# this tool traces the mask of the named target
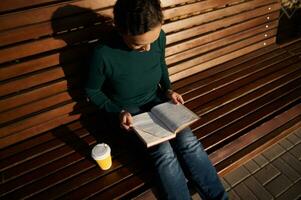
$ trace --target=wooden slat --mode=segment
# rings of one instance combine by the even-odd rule
[[[199,84],[197,82],[201,83],[202,81],[200,80],[208,78],[212,75],[216,74],[221,73],[225,70],[225,71],[243,64],[243,63],[252,62],[252,63],[257,62],[257,57],[261,58],[263,59],[258,59],[259,61],[264,60],[265,57],[269,58],[282,53],[285,53],[285,51],[281,49],[277,48],[277,45],[272,45],[265,47],[256,51],[254,51],[248,54],[241,56],[237,58],[221,64],[202,72],[197,73],[189,77],[189,79],[183,79],[179,81],[173,83],[172,87],[176,90],[181,93],[185,93],[186,92],[186,88],[192,88],[198,87]],[[196,86],[192,85],[196,82]]]
[[[196,89],[193,93],[196,95],[193,96],[194,100],[186,103],[186,104],[190,109],[194,109],[201,106],[203,104],[208,102],[213,99],[223,96],[230,92],[235,90],[245,85],[249,84],[258,79],[267,76],[271,73],[275,72],[291,64],[291,65],[297,62],[298,58],[296,57],[288,57],[284,59],[280,57],[280,59],[273,62],[269,61],[263,62],[268,65],[264,65],[259,63],[250,67],[243,72],[236,74],[232,75],[233,80],[231,77],[226,77],[226,80],[230,80],[230,82],[226,82],[223,80],[217,82],[224,83],[224,84],[219,85],[215,83],[211,86],[211,90],[205,93],[204,94],[201,87],[198,93]],[[218,90],[213,88],[218,86]],[[191,96],[193,94],[188,94]]]
[[[36,90],[31,90],[24,93],[19,93],[19,95],[12,96],[7,98],[0,101],[0,110],[1,112],[9,110],[15,107],[16,107],[36,101],[40,99],[54,95],[58,93],[60,93],[66,90],[67,86],[67,81],[65,80],[61,80],[63,81],[59,81],[43,86],[45,87],[34,89]]]
[[[230,119],[224,114],[226,113],[221,114],[220,112],[222,112],[233,111],[233,109],[234,108],[230,109],[227,107],[224,106],[220,109],[218,109],[213,112],[215,113],[211,113],[207,114],[205,118],[206,118],[212,119],[207,122],[207,120],[204,124],[200,123],[199,132],[202,132],[203,130],[203,137],[207,137],[207,133],[209,133],[212,131],[218,131],[218,129],[212,129],[215,124],[219,123],[219,129],[221,129],[229,122],[226,122]],[[287,80],[287,84],[290,86],[294,86],[299,82],[296,80],[294,80],[299,78],[299,75],[298,75],[293,79],[291,80]],[[272,92],[271,95],[275,93],[276,95],[280,90],[280,95],[282,91],[283,92],[282,86],[276,86],[276,88],[274,88],[268,93]],[[252,101],[260,101],[256,98],[263,99],[267,101],[270,99],[265,99],[266,98],[268,97],[262,96],[263,94],[258,95],[260,96],[254,97],[253,97]],[[234,109],[235,113],[240,115],[247,111],[247,109],[245,110],[240,111],[236,111],[236,108]],[[231,105],[231,104],[236,107],[241,107],[240,106],[240,104],[236,105],[233,103],[228,104]],[[250,103],[249,103],[245,105],[244,104],[241,106],[249,106]],[[218,119],[216,120],[216,118],[218,115]],[[264,105],[262,104],[256,104],[259,105]],[[254,102],[251,103],[254,104]],[[212,116],[215,115],[215,117]],[[212,121],[214,119],[215,121]],[[284,86],[287,87],[289,86]],[[208,122],[208,127],[207,125]],[[224,118],[224,122],[223,120]],[[210,121],[210,125],[209,123]]]
[[[260,5],[266,5],[266,4],[274,2],[273,0],[268,1],[264,1],[260,0],[261,1],[248,1],[248,2],[236,5],[222,9],[213,11],[202,15],[199,15],[195,16],[169,23],[164,25],[163,28],[166,33],[169,33],[173,31],[178,31],[182,29],[184,29],[188,27],[192,27],[198,25],[211,21],[226,17],[232,15],[245,11],[250,10],[250,8],[254,8]],[[279,9],[280,7],[280,3],[275,3],[262,7],[267,11],[264,13],[268,13]],[[267,9],[270,8],[272,9]]]
[[[221,80],[227,77],[246,69],[247,68],[252,66],[255,64],[262,63],[268,60],[275,59],[279,57],[283,57],[284,58],[289,56],[284,56],[285,52],[276,50],[272,52],[269,52],[269,54],[257,55],[258,57],[248,60],[247,65],[246,67],[245,64],[247,62],[239,63],[235,63],[231,62],[227,63],[228,65],[224,64],[219,68],[224,70],[222,71],[217,71],[217,73],[205,78],[199,79],[195,76],[195,81],[191,81],[187,86],[182,87],[177,90],[180,94],[185,95],[198,89],[207,87],[214,82],[220,81]],[[230,68],[231,64],[233,67]],[[217,68],[212,68],[215,69]]]
[[[94,162],[86,166],[81,167],[76,165],[78,164],[76,160],[72,160],[74,164],[70,163],[72,165],[65,168],[67,169],[63,168],[59,172],[58,169],[51,171],[50,168],[60,165],[63,167],[63,163],[65,163],[64,159],[58,159],[60,160],[54,161],[42,168],[45,168],[45,170],[40,170],[44,172],[44,176],[40,173],[36,174],[34,171],[31,173],[26,173],[28,178],[30,174],[37,177],[37,182],[33,183],[28,183],[23,181],[24,175],[19,178],[24,184],[20,191],[14,191],[16,192],[11,191],[9,195],[15,197],[15,195],[25,196],[31,188],[35,189],[35,185],[39,185],[42,192],[42,188],[49,188],[53,184],[55,184],[55,188],[51,188],[51,190],[46,192],[53,198],[55,195],[62,195],[64,191],[72,190],[72,188],[81,186],[78,184],[76,184],[80,179],[82,184],[85,181],[92,181],[91,176],[86,176],[90,174],[88,173],[93,173],[95,180],[98,176],[102,176],[108,173],[103,171],[96,167]],[[132,159],[130,156],[131,154],[127,152],[123,152],[124,156],[116,158],[116,157],[113,153],[113,165],[109,172],[113,172],[113,175],[119,172],[114,172],[120,168],[121,163],[126,163],[124,162],[130,163]],[[89,170],[83,174],[78,174],[80,175],[73,178],[73,176],[68,175],[70,169],[75,168],[79,171],[84,170]],[[61,187],[57,184],[61,183],[65,178],[70,183],[74,182],[73,186],[69,185],[71,187],[64,187],[66,186]],[[20,182],[16,181],[19,179],[15,179],[5,184],[6,188],[14,189],[10,184],[16,184],[20,186]],[[114,150],[114,152],[122,152],[116,145],[110,144]],[[80,154],[78,153],[72,153],[74,154],[67,155],[66,159],[71,159],[72,155]],[[18,169],[23,169],[25,166],[18,166]],[[79,161],[83,162],[83,156],[81,156]],[[53,152],[49,155],[56,155],[56,152]],[[58,194],[57,191],[58,187],[61,192]],[[49,169],[51,173],[46,174]],[[82,147],[83,151],[85,149],[87,148]],[[126,170],[130,167],[128,166],[125,170]],[[27,189],[22,189],[24,187]],[[51,179],[51,182],[48,180]]]
[[[82,55],[82,59],[91,52],[93,46],[89,45],[90,46],[84,45],[80,45],[75,47],[64,50],[59,51],[50,53],[50,54],[38,56],[19,63],[10,64],[2,67],[1,69],[0,67],[0,80],[2,81],[34,72],[45,69],[51,67],[61,65],[63,68],[66,64],[70,63],[74,63],[75,60],[78,60],[78,55]]]
[[[28,25],[51,20],[55,11],[62,7],[67,5],[70,6],[75,6],[75,9],[68,10],[68,12],[61,12],[55,15],[56,18],[66,17],[67,16],[79,14],[83,12],[87,9],[95,10],[107,7],[114,4],[115,1],[107,0],[80,0],[82,1],[65,2],[56,4],[51,6],[47,6],[30,9],[25,11],[7,14],[0,16],[0,31],[8,29],[16,28],[16,27]],[[78,7],[81,9],[76,9]]]
[[[214,32],[210,33],[207,34],[184,42],[178,43],[175,45],[169,45],[166,49],[166,53],[167,61],[169,56],[178,52],[182,50],[179,50],[184,47],[188,44],[192,44],[196,41],[201,41],[203,42],[199,44],[204,44],[208,42],[216,40],[239,32],[242,30],[247,30],[256,26],[261,27],[262,27],[262,24],[267,23],[264,25],[270,25],[269,26],[273,25],[272,21],[278,18],[278,13],[274,13],[270,15],[261,16],[254,19],[248,20],[245,21],[239,24],[233,25],[226,28],[221,29]],[[202,31],[206,30],[206,27],[211,25],[211,22],[209,25],[203,26],[203,27]],[[171,36],[173,35],[169,35],[168,37],[167,35],[167,41]],[[269,20],[266,19],[267,16],[269,16]],[[222,26],[220,25],[221,27],[213,27],[216,28],[221,28]],[[263,28],[263,30],[265,30],[265,26]]]
[[[29,1],[19,0],[14,0],[13,2],[10,0],[2,0],[0,6],[0,12],[7,11],[5,12],[11,11],[17,9],[25,8],[29,7],[36,6],[43,4],[50,3],[55,3],[59,1],[60,0],[33,0]]]
[[[96,163],[86,158],[81,154],[76,152],[66,155],[61,159],[56,160],[47,165],[43,166],[38,170],[33,171],[26,174],[18,178],[8,182],[4,185],[7,192],[7,195],[11,195],[15,196],[16,194],[22,196],[22,197],[26,195],[30,189],[35,189],[36,185],[39,185],[40,191],[49,188],[53,185],[65,185],[61,184],[64,180],[68,180],[68,182],[72,183],[72,178],[74,182],[79,180],[84,181],[83,178],[88,179],[85,181],[92,181],[91,176],[93,172],[94,179],[101,177],[108,174],[109,172],[113,172],[121,167],[123,162],[131,162],[132,158],[124,154],[124,156],[118,156],[113,152],[112,156],[113,158],[113,165],[111,169],[107,172],[100,170]],[[61,191],[60,193],[48,191],[49,197],[51,196],[53,198],[57,195],[62,195],[64,192],[64,190],[73,189],[64,187],[59,189]],[[82,173],[77,176],[76,172],[73,176],[74,170],[71,177],[70,175],[70,169],[75,169],[75,167],[78,171],[78,173]],[[24,181],[25,177],[30,178],[31,182]],[[121,150],[112,146],[116,151],[120,152]],[[11,185],[18,187],[22,186],[22,188],[20,189],[12,187]],[[85,163],[85,165],[81,165],[81,163]],[[35,190],[35,194],[39,192]],[[79,185],[75,185],[76,187],[81,186]],[[46,180],[52,180],[50,182]],[[16,192],[15,189],[19,189]],[[81,180],[79,178],[82,176]],[[91,143],[90,145],[95,143]],[[65,164],[68,163],[68,165]]]
[[[288,81],[288,78],[292,78],[293,81],[299,74],[294,74],[298,69],[297,64],[287,67],[289,68],[282,69],[263,78],[257,80],[253,82],[219,98],[202,105],[197,109],[197,113],[203,118],[198,122],[193,125],[193,127],[197,127],[201,125],[203,126],[207,124],[213,120],[217,116],[221,117],[227,112],[235,109],[240,106],[245,104],[261,96],[267,92],[276,88]],[[212,114],[217,113],[219,114]]]
[[[1,124],[6,124],[10,122],[19,118],[23,118],[27,115],[29,115],[32,113],[34,113],[47,108],[52,107],[56,105],[61,104],[64,102],[71,100],[77,101],[76,99],[80,100],[84,95],[84,91],[77,91],[79,90],[70,92],[65,92],[46,98],[48,99],[43,99],[36,102],[30,103],[32,104],[27,104],[21,107],[18,107],[14,109],[1,113],[0,118]]]
[[[14,93],[16,89],[19,91],[28,88],[44,83],[64,77],[64,73],[71,73],[71,70],[80,68],[79,67],[77,63],[75,66],[71,65],[64,65],[63,69],[59,66],[51,70],[43,72],[39,74],[35,74],[24,78],[17,81],[13,80],[12,83],[8,83],[0,86],[0,92],[2,95],[6,95],[10,93]],[[218,47],[221,45],[226,45],[229,41],[233,42],[242,38],[251,36],[251,35],[255,34],[259,31],[261,31],[262,27],[259,27],[254,30],[246,31],[246,35],[242,32],[237,37],[236,35],[221,39],[211,43],[196,48],[183,53],[179,55],[172,56],[166,59],[168,63],[170,59],[175,62],[181,59],[185,58],[190,55],[192,56],[196,53],[204,53],[202,49],[206,50],[210,50]],[[182,68],[186,66],[181,62],[181,68],[178,69],[177,67],[170,68],[169,72],[172,74],[176,73],[175,69],[179,70],[183,70]],[[272,30],[264,33],[266,35],[262,35],[261,38],[265,38],[266,36],[274,35],[276,30]],[[270,24],[270,28],[276,27],[276,22]],[[191,45],[185,46],[181,48],[191,48]],[[227,48],[232,50],[233,45]],[[210,58],[210,54],[207,54],[206,57]],[[198,45],[198,43],[191,43],[194,45]],[[27,80],[31,80],[29,85]],[[214,55],[216,58],[219,54]],[[193,60],[188,62],[194,62]]]
[[[228,45],[234,45],[234,43],[248,38],[252,36],[262,36],[259,38],[268,38],[274,36],[276,33],[276,28],[278,23],[279,22],[275,21],[270,23],[253,28],[228,36],[222,37],[218,36],[215,39],[216,34],[208,34],[208,38],[207,36],[184,43],[177,45],[174,48],[168,49],[175,54],[166,58],[166,62],[169,66],[171,74],[178,72],[176,70],[174,73],[172,69],[177,69],[173,65],[178,63],[183,60],[187,60],[189,58],[193,58],[197,56],[199,57],[206,53]],[[179,66],[179,70],[183,70],[182,63],[180,68]],[[223,31],[223,36],[228,33]],[[265,28],[266,25],[270,27]]]
[[[203,58],[198,59],[197,57],[193,62],[197,61],[195,62],[197,63],[193,63],[193,66],[183,71],[178,72],[175,74],[170,75],[170,80],[173,82],[189,76],[204,70],[209,69],[209,68],[225,62],[256,50],[265,46],[267,46],[275,43],[275,37],[272,38],[267,40],[264,40],[246,47],[240,49],[211,60],[200,64],[196,64]],[[211,56],[215,56],[216,55],[212,51]],[[202,58],[207,57],[211,55],[206,55]],[[227,49],[229,49],[230,50],[228,45]],[[218,51],[215,53],[219,53]],[[189,60],[187,63],[189,64]],[[263,44],[266,43],[266,45]]]
[[[20,158],[16,158],[14,155],[27,151],[28,149],[35,148],[45,142],[50,141],[56,138],[54,134],[53,133],[55,130],[56,134],[61,134],[67,129],[70,131],[74,132],[78,130],[83,128],[83,125],[79,120],[75,122],[71,123],[64,126],[65,127],[60,127],[51,131],[45,132],[41,135],[32,138],[26,141],[19,143],[7,148],[2,149],[1,152],[1,159],[3,159],[0,165],[0,169],[4,169],[5,168],[11,164],[17,162],[19,163],[17,160],[21,159]],[[89,125],[91,126],[97,121],[96,119],[96,115],[94,115],[88,118],[90,119],[85,121],[88,121],[83,124],[86,124],[88,122],[92,123]],[[22,158],[26,160],[26,156],[21,156]],[[3,164],[6,162],[11,163],[9,164]]]
[[[102,16],[105,14],[110,16],[112,12],[112,8],[107,9],[99,11],[93,10],[89,10],[85,8],[70,5],[65,7],[61,6],[55,15],[59,15],[60,13],[81,12],[80,14],[65,17],[57,19],[54,21],[48,21],[35,24],[27,26],[23,26],[9,30],[0,32],[0,44],[3,45],[13,44],[14,43],[24,41],[31,39],[35,39],[44,36],[52,35],[54,33],[76,28],[84,26],[85,27],[93,25],[93,23],[102,23],[107,20],[108,17]],[[108,5],[106,6],[111,6],[114,1],[107,1]]]
[[[122,198],[129,193],[140,187],[142,187],[145,183],[144,179],[145,180],[149,180],[151,177],[145,172],[141,172],[143,173],[139,173],[136,175],[132,176],[118,184],[117,186],[103,192],[104,193],[96,194],[90,198],[93,199],[108,199],[113,198],[117,199]],[[141,178],[142,176],[143,178],[143,179]]]
[[[241,49],[252,45],[257,43],[261,41],[262,46],[266,46],[267,44],[266,40],[271,39],[276,33],[276,29],[273,29],[266,32],[262,32],[258,34],[245,39],[246,40],[241,40],[235,43],[230,43],[229,45],[218,48],[216,47],[219,47],[218,41],[213,42],[205,45],[202,47],[209,47],[210,51],[205,54],[204,53],[199,55],[197,55],[175,66],[172,66],[168,69],[171,76],[172,76],[180,72],[207,61],[210,61],[211,59],[218,58],[224,55],[228,55],[232,52],[237,49]],[[227,43],[224,39],[220,39],[222,43]],[[236,40],[240,39],[239,38],[239,37],[235,39]],[[197,50],[201,50],[198,47]],[[264,35],[267,34],[267,37]]]
[[[25,129],[5,137],[5,139],[0,140],[0,148],[8,147],[8,146],[24,140],[31,137],[38,135],[42,133],[50,130],[62,125],[69,123],[73,121],[78,120],[82,117],[80,113],[71,115],[68,113],[50,120],[44,121],[43,123],[37,124],[32,127],[29,127]],[[82,110],[82,112],[84,111],[86,110]]]
[[[291,104],[297,103],[296,101],[300,100],[300,88],[295,89],[290,91],[286,93],[284,92],[290,87],[286,87],[285,90],[280,91],[277,95],[280,95],[279,99],[278,96],[272,96],[269,98],[275,100],[268,103],[269,104],[264,104],[264,109],[260,110],[256,110],[242,118],[238,118],[237,120],[233,120],[231,124],[230,122],[224,129],[211,132],[212,135],[208,136],[202,140],[202,142],[208,152],[212,152],[225,143],[230,140],[233,140],[233,138],[241,136],[245,130],[247,130],[258,123],[260,123],[266,119],[274,115],[282,109]],[[295,82],[293,86],[300,85],[300,80]],[[249,106],[253,106],[258,108],[258,105],[247,105]],[[283,93],[287,96],[281,96],[281,93]],[[201,133],[197,129],[196,134]],[[235,116],[234,114],[227,117],[231,117]],[[235,117],[230,119],[236,119]]]
[[[185,29],[178,32],[172,33],[167,35],[167,45],[183,40],[199,35],[211,32],[216,30],[220,28],[226,27],[242,22],[250,20],[257,17],[262,20],[264,20],[268,23],[270,21],[272,17],[279,16],[279,13],[277,9],[275,12],[270,13],[266,13],[266,7],[262,7],[264,8],[260,8],[242,13],[237,15],[231,16],[217,20],[204,24],[202,24],[198,26],[190,27],[189,29]]]
[[[238,139],[222,148],[217,151],[216,151],[209,155],[210,158],[214,165],[219,168],[223,161],[232,157],[236,154],[238,154],[241,150],[246,148],[246,146],[250,146],[255,143],[258,142],[268,135],[272,133],[271,132],[276,130],[283,126],[290,121],[295,119],[299,117],[300,119],[301,108],[301,104],[299,104],[282,113],[276,117],[252,130]]]
[[[168,19],[187,15],[193,13],[202,13],[207,10],[216,8],[226,5],[224,4],[229,4],[234,3],[239,1],[235,0],[222,0],[218,1],[212,0],[208,0],[206,1],[202,1],[200,2],[196,1],[190,4],[182,5],[184,6],[175,7],[167,9],[164,10],[164,18],[165,20]]]
[[[1,51],[0,58],[0,63],[7,62],[11,60],[20,59],[20,58],[39,53],[45,52],[56,49],[64,47],[67,45],[65,41],[59,39],[49,38],[45,38],[47,39],[43,39],[32,42],[27,43],[16,46],[6,48]],[[97,27],[93,27],[82,30],[77,31],[73,33],[67,33],[67,35],[63,35],[66,41],[68,37],[68,44],[75,43],[76,41],[77,43],[76,38],[82,37],[86,39],[87,40],[93,40],[97,38],[99,38],[99,32],[101,32],[105,29],[101,26],[95,26]],[[271,10],[268,11],[271,12],[274,10],[279,8],[275,6],[271,6]],[[170,26],[167,24],[163,26],[163,29],[168,32],[168,29],[166,29],[166,25]],[[186,22],[184,21],[179,24],[186,26]],[[210,16],[205,16],[204,19],[209,19],[212,17]],[[177,27],[173,25],[171,26],[173,31]],[[14,54],[15,50],[18,49],[18,55]],[[224,15],[220,16],[221,12],[218,16],[222,17],[226,17]],[[251,5],[245,5],[246,8]],[[237,11],[238,8],[233,9]],[[188,23],[187,26],[190,26]],[[195,20],[197,19],[193,19],[193,21]],[[30,51],[27,50],[30,49]],[[264,8],[267,9],[269,8]]]
[[[85,29],[74,32],[67,33],[65,40],[62,38],[48,38],[42,39],[27,43],[5,48],[1,51],[0,58],[0,63],[2,63],[22,58],[29,56],[46,52],[63,48],[69,45],[76,44],[74,43],[82,42],[87,43],[88,41],[92,41],[100,37],[106,28],[102,26],[97,26]],[[17,51],[20,53],[16,54],[13,52]]]

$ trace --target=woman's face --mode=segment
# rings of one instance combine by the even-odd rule
[[[157,40],[160,34],[161,28],[161,24],[160,24],[149,31],[140,35],[134,35],[136,36],[131,35],[127,35],[123,34],[122,37],[127,46],[131,49],[141,52],[145,51],[149,51],[153,42]]]

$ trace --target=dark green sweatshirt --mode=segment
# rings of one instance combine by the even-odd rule
[[[153,99],[157,94],[159,89],[160,90],[165,93],[171,86],[165,61],[165,46],[166,40],[165,33],[161,30],[159,38],[153,43],[152,42],[150,51],[144,52],[140,52],[129,49],[123,41],[122,37],[116,32],[112,33],[110,39],[103,43],[98,45],[94,50],[90,66],[88,79],[85,86],[86,93],[89,99],[101,109],[104,109],[108,112],[119,112],[126,107],[139,106],[143,105]]]

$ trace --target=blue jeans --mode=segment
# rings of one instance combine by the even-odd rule
[[[186,180],[186,176],[195,186],[202,200],[224,200],[228,199],[227,195],[220,181],[215,169],[210,161],[199,140],[195,137],[190,128],[186,128],[178,133],[175,139],[161,143],[148,149],[148,153],[153,161],[157,174],[157,178],[162,195],[164,199],[181,200],[191,199]],[[158,97],[141,107],[132,107],[126,108],[132,115],[147,111],[152,107],[164,101],[159,98]]]
[[[186,182],[184,171],[189,180],[193,182],[202,200],[223,200],[228,199],[227,194],[224,189],[215,170],[201,144],[193,134],[189,127],[178,133],[177,137],[174,139],[149,148],[149,153],[154,163],[157,172],[158,178],[164,198],[175,200],[177,199],[182,200],[191,199],[189,191]]]

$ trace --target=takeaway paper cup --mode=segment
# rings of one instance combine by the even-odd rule
[[[92,149],[92,153],[91,154],[93,158],[98,164],[102,170],[107,170],[111,167],[112,163],[111,155],[111,151],[110,147],[106,144],[102,143],[103,144],[98,144]]]

